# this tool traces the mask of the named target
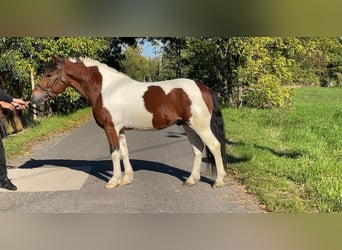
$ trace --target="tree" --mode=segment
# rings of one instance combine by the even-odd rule
[[[250,102],[245,100],[252,97],[263,96],[269,98],[262,98],[263,102],[268,102],[261,105],[258,102],[258,106],[262,107],[287,105],[290,95],[290,91],[284,90],[280,86],[282,82],[292,82],[292,75],[289,69],[291,62],[274,46],[276,38],[228,37],[210,37],[208,38],[188,38],[182,53],[183,61],[187,61],[188,73],[188,77],[204,82],[219,93],[225,102],[232,106],[253,105],[257,102]],[[268,94],[270,86],[279,87],[278,96]],[[259,95],[250,95],[250,93],[258,91]],[[269,84],[264,84],[268,81],[273,81]],[[264,92],[260,96],[260,91]]]
[[[167,68],[172,69],[173,72],[175,72],[175,75],[169,75],[168,77],[169,79],[174,78],[180,78],[184,76],[184,71],[186,70],[186,66],[188,65],[187,59],[184,53],[187,47],[187,39],[184,37],[165,37],[160,39],[162,44],[163,44],[162,48],[163,52],[163,66]]]
[[[140,39],[135,37],[91,38],[55,37],[35,38],[31,37],[15,38],[1,37],[0,42],[0,86],[12,95],[28,99],[31,92],[30,71],[34,71],[38,80],[47,62],[51,61],[51,55],[56,52],[62,56],[71,57],[90,57],[104,62],[120,71],[125,70],[127,74],[140,81],[148,80],[152,81],[170,79],[180,77],[188,77],[202,82],[217,91],[224,102],[230,105],[239,107],[243,105],[261,107],[286,106],[289,102],[292,92],[283,87],[294,84],[305,85],[336,86],[342,85],[342,47],[340,38],[316,37],[180,37],[148,38]],[[50,103],[55,111],[61,113],[70,112],[82,105],[83,101],[75,91],[69,89]],[[162,44],[162,54],[160,58],[148,60],[140,55],[138,44],[145,39]]]
[[[128,47],[126,46],[136,47],[138,38],[134,37],[114,37],[112,38],[107,38],[107,39],[109,43],[109,52],[107,56],[106,63],[117,70],[122,71],[123,69],[123,65],[122,63],[125,59],[124,48]]]
[[[38,67],[38,65],[35,61],[31,56],[33,48],[25,39],[21,38],[6,38],[4,37],[0,39],[0,82],[1,88],[5,90],[11,94],[15,96],[24,97],[28,97],[31,89],[27,87],[30,82],[30,70]]]
[[[125,50],[124,57],[125,59],[122,61],[123,71],[132,78],[138,81],[152,81],[157,78],[158,70],[158,62],[157,60],[149,59],[146,58],[141,55],[141,48],[139,47],[130,47],[130,46]]]
[[[319,71],[320,81],[321,86],[342,86],[342,38],[330,38],[324,37],[322,38],[316,38],[319,48],[324,56],[322,61],[320,65],[322,69]]]
[[[278,42],[278,38],[261,37],[255,38],[252,37],[241,40],[240,45],[241,50],[240,57],[240,65],[235,69],[237,77],[238,89],[238,107],[243,105],[261,108],[274,107],[282,107],[290,105],[292,93],[290,89],[281,87],[282,83],[288,84],[292,84],[292,73],[289,67],[292,65],[292,61],[287,59],[277,47]]]
[[[240,54],[237,41],[237,38],[226,37],[226,38],[215,37],[213,38],[193,38],[189,40],[189,60],[191,67],[189,77],[205,82],[216,91],[221,94],[222,98],[232,106],[234,102],[233,97],[234,87],[236,84],[234,70],[240,63]]]
[[[18,38],[8,38],[4,37],[0,39],[0,86],[14,96],[21,97],[28,100],[31,92],[30,72],[32,70],[37,73],[37,81],[44,70],[46,63],[50,61],[52,54],[57,53],[62,56],[69,57],[89,57],[101,60],[105,60],[109,52],[109,40],[102,38],[75,38],[71,37],[39,38],[28,37]],[[62,113],[66,113],[75,110],[78,106],[84,104],[78,93],[71,89],[68,90],[50,102],[55,112]]]

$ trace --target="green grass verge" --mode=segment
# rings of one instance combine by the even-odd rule
[[[276,109],[269,110],[243,109],[223,109],[227,136],[230,142],[227,148],[230,166],[230,173],[246,185],[251,193],[256,194],[259,199],[270,211],[281,212],[342,212],[342,88],[320,88],[306,88],[296,89],[293,106],[290,110]]]
[[[57,134],[71,130],[78,127],[91,118],[91,108],[86,108],[77,111],[73,114],[62,116],[54,116],[40,119],[36,121],[29,127],[15,136],[10,136],[3,140],[4,148],[5,146],[6,155],[8,162],[13,157],[20,155],[28,155],[30,150],[33,145],[37,143],[48,139],[52,137]]]

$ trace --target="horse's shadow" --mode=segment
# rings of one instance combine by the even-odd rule
[[[26,169],[30,169],[37,168],[45,166],[64,167],[79,171],[82,171],[95,177],[101,180],[106,182],[112,177],[112,173],[113,169],[111,160],[100,160],[96,161],[90,160],[78,160],[56,159],[45,159],[41,160],[31,159],[22,165],[18,168]],[[185,170],[180,169],[169,165],[157,162],[142,160],[131,159],[130,161],[133,168],[134,172],[143,171],[148,171],[166,174],[173,176],[184,182],[189,175],[190,177],[190,172]],[[207,183],[211,185],[215,182],[213,180],[202,175],[200,181]]]

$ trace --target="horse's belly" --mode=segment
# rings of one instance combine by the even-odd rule
[[[152,130],[154,129],[152,123],[153,115],[150,113],[146,111],[141,110],[140,112],[135,112],[123,114],[123,122],[125,127],[127,128],[139,130]]]
[[[152,121],[153,115],[146,110],[144,102],[142,96],[145,90],[141,88],[128,89],[129,85],[126,86],[119,89],[107,89],[107,91],[102,92],[103,100],[103,106],[110,112],[114,126],[118,129],[126,128],[140,130],[149,130],[153,129]]]

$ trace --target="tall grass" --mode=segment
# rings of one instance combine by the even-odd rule
[[[277,109],[267,110],[245,109],[224,109],[223,113],[226,121],[226,128],[229,141],[228,151],[230,166],[230,173],[246,184],[250,191],[258,196],[259,200],[271,211],[282,212],[342,212],[342,88],[320,88],[305,88],[297,89],[294,98],[294,105],[290,110]]]

